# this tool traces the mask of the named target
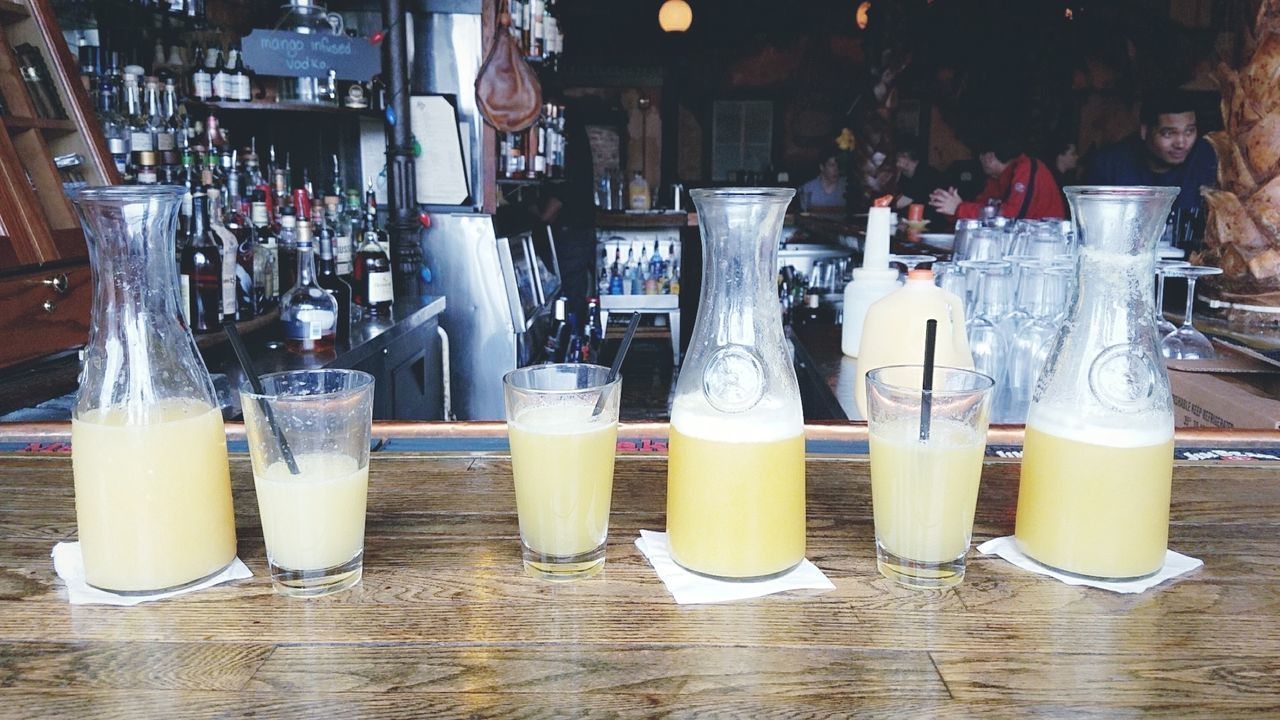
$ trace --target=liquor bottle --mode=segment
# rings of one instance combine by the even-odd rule
[[[241,102],[251,102],[253,97],[254,73],[245,66],[243,55],[243,51],[238,40],[234,46],[235,60],[232,69],[232,86],[234,90],[234,99]]]
[[[124,110],[130,141],[130,157],[127,175],[132,179],[139,160],[139,154],[144,151],[150,151],[154,149],[151,134],[147,126],[147,119],[141,105],[141,99],[136,75],[129,73],[124,76]]]
[[[154,77],[146,77],[143,95],[144,109],[146,120],[146,128],[151,140],[152,149],[156,154],[157,164],[163,164],[165,160],[176,163],[176,158],[172,157],[174,146],[174,140],[161,107],[159,80]]]
[[[296,218],[292,209],[286,206],[280,213],[277,233],[278,251],[278,265],[282,286],[290,282],[296,277],[297,269],[297,247]]]
[[[190,77],[191,93],[193,98],[199,101],[208,102],[213,96],[212,81],[213,77],[207,68],[207,52],[202,46],[197,46],[193,58],[193,67]]]
[[[227,228],[223,225],[223,216],[224,208],[221,189],[216,187],[208,187],[205,191],[208,198],[208,232],[213,235],[221,250],[222,312],[223,320],[238,320],[237,287],[237,258],[239,246],[238,238]]]
[[[338,198],[344,197],[345,192],[343,178],[338,156],[336,153],[331,155],[331,162],[330,177],[331,183],[328,190],[327,196],[332,196]]]
[[[535,179],[540,178],[538,156],[539,158],[539,138],[538,131],[540,122],[536,122],[534,126],[525,131],[524,164],[524,176],[528,179]]]
[[[254,277],[255,271],[255,252],[257,243],[251,221],[241,212],[239,172],[233,170],[228,176],[221,225],[234,236],[237,242],[235,279],[238,316],[240,320],[252,319],[262,313]]]
[[[118,172],[123,177],[127,171],[129,162],[129,137],[127,123],[121,115],[118,106],[119,100],[114,87],[107,83],[103,83],[99,86],[98,103],[98,113],[103,129],[109,152]]]
[[[582,362],[599,364],[600,359],[600,353],[603,344],[604,330],[601,321],[599,302],[597,298],[588,298],[588,314],[584,333],[585,337],[584,342]]]
[[[183,251],[180,267],[180,287],[185,315],[192,330],[198,333],[215,331],[220,327],[222,308],[221,252],[212,235],[207,231],[208,213],[207,196],[201,193],[194,196],[192,202],[192,222],[187,245]]]
[[[164,131],[169,139],[158,141],[157,146],[162,155],[161,162],[177,167],[181,161],[181,155],[187,148],[186,129],[183,124],[185,119],[179,109],[178,95],[175,80],[171,77],[165,79],[161,97],[161,112],[164,124]]]
[[[350,285],[340,278],[336,270],[332,231],[317,232],[319,250],[318,285],[333,297],[337,306],[336,342],[343,347],[348,342],[351,322],[352,291]],[[321,211],[320,222],[323,228],[324,219]]]
[[[561,363],[565,361],[564,353],[567,349],[567,345],[570,334],[566,318],[566,298],[560,297],[554,302],[553,325],[545,341],[543,351],[543,364]]]
[[[363,214],[359,189],[352,188],[347,191],[346,200],[346,207],[340,218],[335,230],[337,245],[335,249],[335,256],[337,260],[339,274],[354,286],[354,267],[355,247],[360,237]]]
[[[364,313],[376,316],[390,314],[393,298],[393,282],[389,258],[383,248],[383,243],[386,239],[385,234],[378,229],[376,215],[376,197],[373,191],[368,190],[365,220],[360,246],[354,257],[354,302]]]
[[[223,102],[229,100],[228,83],[231,76],[228,72],[224,62],[222,49],[219,45],[210,49],[208,54],[210,59],[207,63],[207,68],[212,78],[212,95],[211,99],[215,102]]]
[[[601,257],[597,273],[597,284],[599,295],[605,295],[610,294],[610,275],[607,248],[601,248]]]
[[[254,281],[255,289],[259,296],[259,306],[263,314],[278,305],[281,292],[281,284],[279,270],[279,250],[276,233],[271,224],[270,217],[265,200],[256,199],[256,194],[251,206],[251,220],[255,228],[255,234],[258,245],[254,255]]]
[[[338,304],[335,298],[317,284],[310,221],[303,219],[297,222],[296,252],[297,256],[296,282],[281,300],[281,320],[283,324],[286,348],[295,352],[308,352],[333,348],[337,328]]]
[[[237,66],[241,65],[240,52],[233,44],[227,51],[225,64],[222,69],[224,98],[224,102],[243,102],[248,100],[243,97],[242,78],[247,79],[243,72],[242,68],[238,71]],[[217,77],[215,75],[215,84]]]
[[[340,196],[326,195],[324,199],[324,216],[326,226],[333,235],[335,262],[336,269],[339,275],[349,275],[353,251],[351,244],[350,226],[343,227],[342,201]]]
[[[613,262],[610,271],[610,285],[608,294],[613,295],[619,295],[624,294],[623,270],[621,266],[620,257],[620,246],[615,246],[615,253]]]

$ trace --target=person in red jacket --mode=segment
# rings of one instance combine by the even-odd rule
[[[964,202],[954,187],[934,191],[930,197],[929,204],[941,213],[960,219],[979,218],[981,208],[991,200],[1000,200],[1000,212],[1007,218],[1020,219],[1065,218],[1065,211],[1061,193],[1053,175],[1052,169],[1042,161],[1028,156],[1011,142],[1002,141],[989,144],[980,150],[979,159],[988,180],[985,188],[973,202]]]

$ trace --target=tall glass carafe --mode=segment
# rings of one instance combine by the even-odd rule
[[[685,568],[712,576],[739,578],[765,576],[785,571],[802,561],[805,551],[805,493],[803,418],[796,376],[784,337],[776,288],[778,249],[785,210],[795,192],[789,188],[694,189],[690,194],[697,209],[704,251],[702,292],[692,340],[678,378],[671,417],[667,504],[667,526],[672,557]]]
[[[1173,453],[1173,415],[1171,390],[1159,349],[1152,307],[1155,246],[1178,188],[1154,187],[1069,187],[1065,190],[1080,235],[1075,284],[1066,317],[1040,374],[1028,413],[1015,532],[1018,547],[1042,564],[1079,575],[1109,578],[1141,577],[1159,571],[1166,553]]]
[[[87,238],[93,275],[93,304],[90,329],[72,420],[72,453],[78,529],[87,581],[95,587],[120,593],[147,593],[191,584],[222,570],[236,557],[236,542],[224,429],[211,379],[179,310],[174,244],[177,213],[184,191],[180,186],[82,188],[72,196]]]

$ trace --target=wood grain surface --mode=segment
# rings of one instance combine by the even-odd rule
[[[349,592],[309,601],[279,597],[270,589],[248,460],[232,456],[240,554],[256,577],[171,600],[129,608],[70,606],[48,556],[53,542],[75,536],[75,516],[69,457],[0,456],[0,718],[424,717],[428,718],[813,717],[1280,717],[1280,474],[1275,463],[1180,464],[1175,471],[1170,547],[1206,560],[1204,568],[1146,593],[1130,596],[1064,585],[971,552],[966,582],[951,590],[913,591],[881,578],[875,568],[867,459],[814,457],[808,463],[808,556],[833,580],[835,592],[787,594],[721,605],[677,606],[633,544],[638,530],[664,527],[665,458],[622,454],[617,462],[607,566],[599,577],[562,586],[522,575],[509,459],[502,454],[383,454],[372,461],[364,581]],[[974,543],[1011,532],[1019,466],[1014,461],[992,460],[985,466]]]

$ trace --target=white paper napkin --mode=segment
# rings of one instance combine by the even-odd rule
[[[1130,594],[1139,593],[1156,586],[1170,579],[1189,572],[1203,565],[1203,561],[1167,549],[1164,564],[1160,571],[1149,577],[1127,581],[1109,581],[1068,575],[1041,565],[1027,556],[1017,547],[1013,535],[990,540],[977,547],[978,551],[988,555],[995,554],[1021,569],[1055,578],[1069,585],[1082,585],[1119,593]]]
[[[753,598],[796,589],[834,590],[834,586],[818,568],[806,559],[785,574],[765,580],[751,582],[718,580],[693,573],[681,567],[671,559],[667,534],[662,532],[640,530],[640,537],[634,542],[648,560],[678,604],[713,603]]]
[[[200,590],[230,581],[252,577],[252,573],[238,557],[219,574],[195,585],[178,590],[146,595],[120,595],[92,587],[86,581],[80,542],[59,542],[53,548],[52,555],[57,575],[65,582],[70,603],[74,605],[91,604],[130,606],[163,599]]]

